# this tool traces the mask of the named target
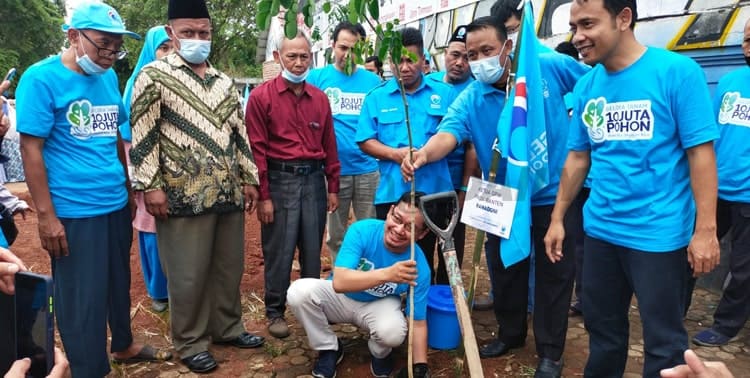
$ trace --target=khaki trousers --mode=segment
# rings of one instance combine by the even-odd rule
[[[223,214],[211,214],[189,217],[171,217],[165,220],[156,220],[157,234],[160,261],[168,282],[171,329],[175,349],[182,359],[207,350],[210,342],[226,341],[237,337],[245,330],[242,320],[239,287],[244,267],[244,211]]]

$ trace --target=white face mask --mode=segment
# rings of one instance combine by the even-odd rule
[[[78,56],[76,47],[74,50],[76,57],[76,64],[88,75],[100,75],[107,71],[107,69],[102,67],[94,62],[86,53],[85,48],[83,48],[84,52],[83,56]]]
[[[507,38],[507,39],[512,41],[514,49],[516,46],[519,33],[517,30],[516,32],[510,33],[508,33]]]
[[[211,41],[187,39],[179,39],[180,44],[179,55],[188,62],[192,64],[200,64],[206,61],[211,51]]]
[[[303,82],[306,78],[308,75],[310,71],[309,67],[301,74],[300,75],[296,75],[282,66],[282,77],[288,81],[294,84],[298,84]]]
[[[472,72],[476,79],[486,84],[490,84],[491,85],[497,82],[502,76],[504,72],[504,65],[501,65],[500,58],[504,52],[505,44],[500,54],[479,60],[470,62],[470,67]]]

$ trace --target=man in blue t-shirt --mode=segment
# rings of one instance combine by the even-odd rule
[[[57,322],[73,376],[103,377],[111,370],[107,350],[107,323],[111,332],[111,350],[114,361],[125,363],[169,359],[171,354],[133,342],[130,319],[130,250],[132,238],[131,216],[135,210],[118,126],[127,120],[112,64],[124,57],[123,36],[140,37],[126,29],[121,18],[113,8],[103,3],[85,3],[74,10],[70,23],[62,26],[71,45],[62,54],[47,58],[31,66],[22,77],[17,90],[18,128],[26,178],[38,214],[41,245],[51,256]]]
[[[750,156],[750,110],[750,67],[743,67],[728,74],[719,81],[716,89],[714,107],[720,127],[720,137],[715,144],[717,159],[718,184],[717,223],[717,235],[720,239],[731,229],[731,257],[729,261],[731,278],[714,313],[714,323],[711,328],[701,331],[692,339],[695,344],[706,346],[719,346],[727,344],[744,326],[750,316],[750,246],[750,162],[745,158],[737,158]],[[742,46],[746,62],[750,65],[750,19],[744,25],[744,36]]]
[[[458,142],[469,138],[475,143],[480,166],[487,178],[492,157],[492,143],[497,137],[497,130],[483,125],[497,124],[505,95],[503,91],[508,75],[504,72],[511,66],[508,57],[513,43],[506,39],[505,28],[501,19],[490,16],[477,19],[469,25],[467,44],[473,72],[481,84],[473,83],[454,102],[438,128],[438,134],[430,140],[426,146],[414,155],[414,166],[418,167],[443,155]],[[532,198],[532,232],[536,248],[543,249],[543,239],[552,209],[566,146],[568,117],[563,98],[588,69],[569,57],[553,52],[545,52],[538,55],[546,86],[544,101],[551,185]],[[534,309],[534,330],[537,353],[541,359],[537,371],[549,371],[554,377],[560,374],[567,327],[567,314],[572,288],[574,266],[572,257],[563,264],[552,265],[541,252],[537,257],[536,279],[538,287],[534,294],[537,299]],[[524,344],[527,332],[527,313],[528,285],[530,258],[507,267],[500,259],[498,237],[489,234],[486,246],[487,259],[495,302],[495,312],[500,329],[496,339],[480,348],[480,356],[484,358],[500,356]],[[412,169],[406,158],[402,166],[406,179],[410,178]],[[500,183],[504,181],[504,170],[497,174]],[[487,72],[496,72],[495,76],[487,78]],[[500,70],[489,69],[490,66],[500,66]]]
[[[341,175],[339,179],[339,207],[327,215],[327,238],[326,242],[331,258],[331,264],[335,261],[349,222],[350,207],[357,220],[375,217],[374,198],[379,179],[378,165],[376,159],[361,150],[356,142],[357,125],[365,95],[380,84],[380,79],[370,72],[355,65],[349,57],[351,50],[358,40],[365,37],[365,31],[361,25],[343,21],[337,25],[333,32],[333,51],[334,63],[311,71],[306,82],[318,87],[328,96],[334,123],[338,155],[341,166]],[[352,72],[347,74],[347,67],[350,63]]]
[[[404,157],[408,155],[410,138],[407,131],[404,105],[398,80],[393,78],[371,91],[365,98],[358,125],[356,140],[362,151],[378,159],[380,178],[374,201],[378,219],[385,219],[389,210],[402,193],[410,190],[410,184],[401,179],[400,164]],[[425,80],[422,71],[424,60],[423,38],[418,29],[405,28],[400,31],[403,45],[406,49],[417,57],[417,61],[413,61],[405,54],[398,65],[392,65],[391,72],[399,71],[403,84],[408,105],[413,147],[420,148],[436,131],[438,124],[455,98],[455,91],[445,83]],[[446,160],[441,159],[424,167],[417,173],[416,190],[430,194],[453,190]],[[435,234],[430,234],[420,241],[420,246],[425,253],[428,262],[435,278],[434,258],[436,243]],[[441,209],[430,215],[437,219],[447,218],[447,210]],[[439,259],[444,258],[439,253]]]
[[[413,369],[415,377],[428,377],[426,311],[430,281],[430,270],[419,246],[415,246],[415,260],[410,259],[411,221],[415,230],[414,239],[418,240],[430,233],[418,208],[410,206],[410,193],[404,193],[395,204],[390,206],[385,221],[373,219],[361,220],[350,226],[336,261],[332,277],[327,280],[310,278],[300,279],[292,283],[287,292],[287,301],[296,318],[305,328],[309,345],[319,353],[312,372],[313,377],[331,378],[336,376],[336,366],[343,357],[343,345],[329,325],[336,323],[351,323],[368,330],[370,335],[368,346],[372,356],[371,371],[375,377],[388,377],[394,366],[392,349],[402,344],[407,332],[407,323],[401,308],[401,295],[414,289],[414,320]],[[422,193],[417,193],[417,202]]]
[[[684,363],[683,354],[689,343],[683,320],[691,267],[696,275],[711,271],[719,262],[719,246],[716,234],[717,175],[713,141],[718,135],[705,78],[701,68],[691,59],[662,49],[644,46],[637,41],[633,31],[637,13],[636,1],[593,0],[572,2],[570,23],[573,34],[572,41],[586,64],[597,65],[577,83],[574,93],[574,109],[568,142],[569,151],[549,229],[545,238],[546,254],[554,263],[563,258],[564,216],[590,170],[593,177],[590,196],[584,207],[585,248],[583,279],[584,320],[589,334],[590,355],[583,375],[595,377],[623,376],[628,354],[628,313],[633,293],[637,299],[643,326],[645,356],[643,377],[659,376],[660,370]]]

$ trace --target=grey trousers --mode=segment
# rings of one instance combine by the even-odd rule
[[[331,329],[330,324],[341,323],[350,323],[369,331],[369,337],[368,346],[371,354],[377,358],[385,358],[393,348],[402,344],[405,338],[407,330],[406,318],[402,312],[400,297],[390,296],[370,302],[362,302],[354,300],[341,293],[337,293],[333,290],[332,281],[320,279],[299,279],[290,285],[287,295],[288,303],[296,318],[303,326],[307,334],[310,347],[315,350],[337,350],[337,336]]]
[[[269,170],[268,175],[270,193],[274,209],[274,222],[262,225],[261,232],[264,266],[266,318],[271,319],[283,316],[286,304],[286,295],[289,286],[293,259],[296,247],[298,255],[302,278],[319,278],[321,266],[320,259],[326,220],[327,192],[323,170],[316,171],[306,175],[295,175],[291,173]]]
[[[206,351],[210,342],[229,341],[245,331],[242,319],[239,287],[244,268],[244,211],[223,214],[208,214],[190,217],[174,217],[156,221],[160,261],[168,282],[171,329],[175,349],[182,358]]]
[[[331,258],[331,264],[334,265],[336,257],[344,236],[349,224],[349,217],[350,209],[353,209],[356,220],[366,219],[375,217],[374,197],[379,181],[380,174],[378,170],[374,172],[358,175],[341,176],[338,196],[339,206],[337,210],[332,213],[328,214],[327,221],[328,230],[326,242]]]

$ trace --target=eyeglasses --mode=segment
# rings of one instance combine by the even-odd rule
[[[391,218],[393,223],[404,228],[408,232],[410,232],[412,224],[404,219],[410,216],[405,216],[396,212],[396,206],[393,206],[390,210],[388,214]],[[424,229],[425,226],[415,226],[415,231],[420,232]]]
[[[128,52],[124,47],[120,50],[114,50],[100,47],[84,33],[81,31],[78,32],[87,40],[97,49],[97,53],[99,57],[108,58],[114,55],[116,60],[121,60],[126,56]]]

